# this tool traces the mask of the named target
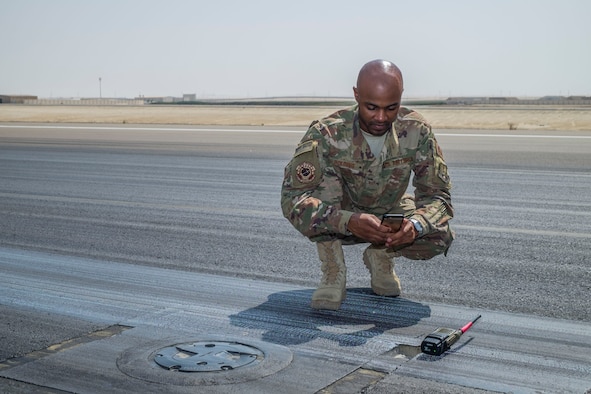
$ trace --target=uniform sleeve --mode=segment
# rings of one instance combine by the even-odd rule
[[[353,212],[341,211],[341,205],[343,190],[341,182],[329,160],[329,149],[324,137],[320,131],[321,125],[315,123],[310,128],[297,147],[294,156],[285,168],[281,196],[281,203],[283,214],[298,231],[308,238],[322,240],[323,236],[330,236],[338,233],[347,234],[346,226]]]
[[[414,171],[413,185],[415,189],[415,196],[416,210],[413,217],[421,222],[426,230],[427,228],[427,234],[446,224],[454,215],[450,192],[451,188],[451,183],[447,167],[441,150],[434,135],[429,126],[424,125],[421,133],[422,137],[416,152]]]

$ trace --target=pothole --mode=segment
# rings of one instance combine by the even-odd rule
[[[418,355],[422,353],[420,345],[415,345],[399,344],[391,350],[385,354],[391,355],[395,358],[400,359],[406,360],[406,361],[410,360]]]

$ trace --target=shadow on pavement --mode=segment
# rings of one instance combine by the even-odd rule
[[[238,327],[263,330],[262,340],[282,345],[295,345],[305,343],[319,338],[335,341],[341,346],[360,346],[365,344],[368,340],[389,330],[416,325],[422,319],[430,316],[431,311],[429,306],[402,298],[383,297],[372,294],[371,289],[361,288],[349,288],[347,292],[347,297],[338,311],[316,310],[310,308],[310,302],[313,290],[298,290],[275,293],[270,295],[267,301],[258,306],[230,316],[231,324]]]

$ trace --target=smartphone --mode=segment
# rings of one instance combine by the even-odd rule
[[[404,218],[404,214],[399,214],[387,213],[383,215],[382,220],[382,224],[388,226],[393,231],[391,232],[396,232],[400,230]]]

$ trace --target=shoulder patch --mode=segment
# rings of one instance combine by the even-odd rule
[[[321,172],[320,163],[317,150],[318,145],[318,141],[313,140],[309,140],[301,143],[296,149],[292,162],[292,183],[294,187],[299,188],[317,186],[321,181]]]
[[[298,164],[296,168],[296,176],[298,180],[301,184],[308,184],[313,182],[316,177],[316,172],[317,170],[313,163],[307,162],[303,162]]]

